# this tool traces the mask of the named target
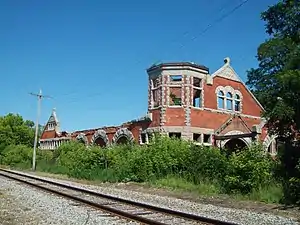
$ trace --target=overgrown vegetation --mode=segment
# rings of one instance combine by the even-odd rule
[[[109,148],[100,149],[99,147],[87,147],[80,143],[76,142],[71,142],[64,144],[54,151],[38,151],[37,169],[41,171],[66,174],[71,177],[92,180],[100,180],[106,182],[146,182],[156,186],[160,186],[167,187],[172,189],[190,191],[206,195],[228,194],[233,195],[238,198],[259,200],[269,202],[278,202],[282,197],[282,192],[280,184],[276,183],[274,177],[274,173],[277,167],[277,163],[262,151],[262,146],[258,145],[254,145],[248,150],[242,150],[229,156],[226,155],[217,148],[201,146],[196,146],[189,142],[177,139],[173,139],[161,136],[157,136],[154,143],[148,146],[128,145],[113,146]],[[9,145],[2,151],[1,164],[9,165],[15,167],[30,168],[31,160],[32,148],[21,145],[21,146]]]
[[[282,201],[288,204],[300,204],[300,143],[296,141],[300,128],[300,2],[295,0],[282,0],[262,13],[262,18],[266,23],[266,30],[271,38],[259,46],[257,56],[259,63],[259,67],[248,72],[248,80],[247,84],[252,90],[265,108],[265,116],[268,120],[269,132],[278,135],[284,144],[276,160],[271,159],[263,150],[261,145],[254,145],[235,154],[227,155],[216,148],[210,148],[202,146],[195,146],[191,143],[180,140],[157,136],[153,145],[147,146],[127,145],[123,146],[115,146],[105,149],[94,147],[87,148],[82,144],[75,142],[65,144],[53,152],[47,151],[38,151],[37,164],[37,169],[41,171],[65,174],[71,177],[86,179],[94,179],[112,182],[146,182],[154,185],[195,192],[208,195],[227,194],[237,198],[274,202]],[[0,118],[0,163],[14,167],[23,168],[30,168],[31,164],[34,129],[34,123],[30,121],[24,121],[22,117],[18,115],[9,114]]]
[[[300,204],[300,176],[299,172],[300,162],[299,146],[300,132],[300,13],[300,4],[299,0],[280,0],[278,3],[270,7],[260,16],[266,23],[266,32],[271,37],[258,47],[257,56],[259,63],[258,68],[249,70],[247,84],[265,108],[264,116],[268,119],[268,124],[269,132],[278,135],[280,140],[285,143],[285,147],[280,156],[281,164],[283,171],[279,177],[284,187],[285,202]]]

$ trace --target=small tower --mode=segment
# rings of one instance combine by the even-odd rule
[[[191,109],[196,108],[203,109],[204,106],[203,101],[203,86],[209,72],[207,67],[188,62],[176,62],[172,63],[163,63],[158,65],[154,65],[147,70],[148,76],[148,111],[152,113],[152,127],[160,130],[161,133],[167,133],[171,136],[183,137],[185,139],[191,139],[192,135],[190,131],[191,123]]]
[[[53,108],[52,112],[45,127],[45,131],[51,131],[53,130],[57,132],[58,134],[60,131],[60,127],[58,119],[57,120],[56,110],[57,109]]]

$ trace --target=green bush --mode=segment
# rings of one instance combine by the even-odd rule
[[[229,156],[227,172],[224,175],[224,179],[221,180],[225,193],[238,192],[245,194],[249,193],[254,190],[259,188],[262,186],[267,186],[272,180],[274,168],[274,163],[271,158],[262,151],[262,145],[253,145],[248,149],[244,149],[241,151],[233,154]]]
[[[2,151],[1,158],[1,163],[5,165],[15,166],[19,164],[28,165],[30,165],[32,161],[32,153],[33,149],[25,145],[9,145]]]
[[[296,143],[286,142],[282,147],[279,152],[278,156],[280,163],[277,169],[277,176],[281,182],[283,187],[284,196],[283,201],[286,204],[296,204],[300,205],[300,142]]]
[[[117,182],[126,182],[130,181],[141,182],[148,182],[152,184],[166,185],[170,187],[186,189],[188,191],[195,191],[199,193],[213,194],[220,193],[233,193],[255,199],[260,199],[264,201],[271,202],[278,201],[281,195],[282,190],[282,186],[275,182],[276,178],[273,174],[277,165],[278,172],[280,170],[279,161],[275,162],[267,155],[264,152],[261,145],[254,145],[237,153],[228,156],[217,148],[201,146],[197,146],[190,142],[178,139],[174,139],[157,135],[153,144],[141,146],[136,144],[122,145],[114,145],[107,148],[101,148],[94,146],[87,147],[83,144],[78,142],[71,142],[65,143],[57,149],[53,151],[37,151],[37,169],[41,171],[56,173],[64,173],[71,177],[86,179],[96,179],[104,181]],[[32,149],[22,145],[16,146],[9,146],[4,149],[1,154],[1,163],[8,165],[26,168],[31,166],[32,153]],[[289,180],[289,185],[294,187],[295,191],[299,190],[299,181],[295,175]]]
[[[192,145],[190,151],[190,155],[187,166],[189,175],[194,183],[200,183],[204,180],[218,180],[222,178],[227,171],[228,167],[228,161],[226,157],[218,148]]]

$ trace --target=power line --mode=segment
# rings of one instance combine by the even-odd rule
[[[219,7],[217,11],[220,12],[222,12],[227,6],[232,4],[232,2],[234,1],[230,0],[228,1]],[[61,96],[68,96],[73,95],[79,92],[76,91],[72,91],[64,94],[59,95]],[[181,36],[185,37],[186,36],[191,32],[187,30],[180,35],[176,35],[176,37]],[[131,65],[133,66],[137,65],[142,62],[142,59],[138,59]],[[168,42],[168,44],[171,44],[177,41],[178,39],[179,38],[174,38],[173,40]],[[240,7],[241,4],[237,6],[232,10],[230,11],[234,11],[232,13],[237,9],[235,9],[236,7]],[[98,95],[102,93],[100,93],[94,93],[91,95]],[[161,60],[157,59],[159,60],[154,61],[157,63],[161,61]],[[247,1],[242,3],[243,4],[245,4],[248,0]],[[215,24],[217,20],[215,20],[214,22]],[[194,38],[196,37],[192,37],[192,39]]]
[[[248,2],[250,0],[246,0],[242,2],[236,6],[228,12],[214,21],[210,24],[203,30],[197,35],[192,38],[191,41],[193,41],[200,37],[200,36],[204,34],[211,28],[215,25],[223,20],[232,14]],[[180,48],[184,47],[184,45],[183,43],[180,47]]]
[[[234,7],[229,11],[215,20],[211,23],[204,29],[198,34],[192,37],[190,41],[194,41],[202,35],[204,34],[210,29],[214,26],[222,21],[226,18],[228,17],[244,5],[250,0],[245,0],[243,1]],[[96,93],[92,93],[87,96],[83,96],[84,99],[88,97],[94,97],[104,94],[99,92],[98,92]],[[225,9],[228,4],[225,4],[217,11],[221,12]],[[63,94],[62,96],[66,96],[76,94],[76,90],[72,92],[67,94]],[[70,103],[75,103],[80,101],[77,97],[76,100],[74,99],[71,100]],[[136,65],[143,61],[140,59],[139,59],[133,64]],[[183,36],[187,36],[190,32],[189,31],[185,31],[183,34]],[[184,43],[180,45],[179,49],[184,47],[186,43]],[[171,43],[175,42],[176,40],[174,39]],[[161,60],[156,60],[159,61]]]
[[[41,102],[42,98],[53,98],[51,97],[46,95],[42,95],[42,90],[40,90],[38,94],[34,93],[28,93],[31,95],[37,97],[38,101],[37,114],[36,122],[35,137],[34,142],[33,159],[32,170],[35,171],[36,167],[36,151],[37,143],[38,133],[39,123],[39,119],[41,111]]]

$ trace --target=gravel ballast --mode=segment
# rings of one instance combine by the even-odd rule
[[[185,200],[169,197],[165,197],[133,191],[107,187],[101,187],[93,185],[87,185],[74,182],[51,178],[42,177],[42,178],[58,182],[80,187],[115,196],[157,206],[199,215],[235,223],[248,225],[256,225],[260,224],[265,225],[277,224],[286,225],[290,225],[299,224],[296,219],[279,216],[266,213],[261,213],[244,210],[235,209],[216,206],[208,204],[201,204]],[[67,205],[71,205],[69,201],[53,196],[56,200],[53,202],[59,201],[63,201],[66,206],[58,210],[61,215],[70,214],[75,215],[73,214],[79,215],[72,210],[78,210],[78,207],[68,208]],[[81,209],[79,210],[86,210],[81,212],[81,216],[80,220],[83,221],[87,214],[87,209]],[[66,216],[70,218],[70,221],[74,221],[73,216]],[[33,201],[37,200],[41,199],[36,197]],[[40,177],[35,175],[29,174],[33,176]],[[62,224],[70,224],[68,223],[59,223]],[[22,192],[27,196],[26,192]],[[64,219],[64,217],[60,217],[60,219]],[[41,194],[44,196],[48,194]],[[65,212],[67,209],[69,213]],[[23,191],[18,189],[17,191]],[[77,222],[79,219],[75,219]],[[92,222],[87,224],[93,224]],[[21,173],[23,172],[15,171]],[[109,222],[108,224],[113,224]]]
[[[86,206],[73,201],[68,200],[52,194],[44,192],[9,179],[0,176],[0,189],[2,194],[0,206],[0,216],[1,224],[6,225],[15,225],[20,224],[29,225],[33,224],[46,225],[50,224],[57,225],[83,225],[114,224],[118,225],[125,224],[138,224],[118,217],[110,216],[106,213]]]

